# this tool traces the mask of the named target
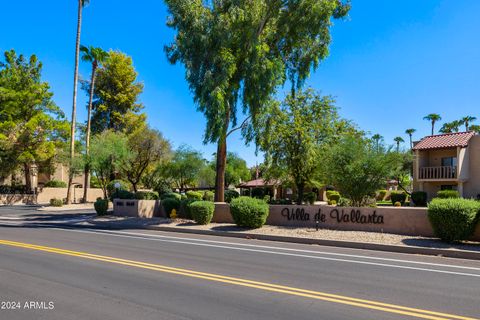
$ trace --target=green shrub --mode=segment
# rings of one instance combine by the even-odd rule
[[[135,193],[134,198],[140,200],[158,200],[159,198],[159,196],[157,192],[147,191],[139,191]]]
[[[337,202],[337,206],[340,207],[349,207],[351,206],[351,202],[348,198],[340,197],[339,201]]]
[[[172,193],[172,189],[171,189],[170,185],[169,185],[165,182],[160,182],[156,185],[155,185],[154,189],[160,196],[166,193]]]
[[[405,192],[401,191],[392,191],[390,195],[390,199],[393,205],[397,202],[401,202],[399,203],[403,206],[406,200],[407,196]]]
[[[120,190],[124,190],[128,191],[131,189],[131,185],[128,181],[120,180],[112,180],[107,186],[107,193],[109,197],[112,197],[113,193],[116,191],[115,184],[118,183],[120,184],[120,188],[117,189]]]
[[[376,195],[376,199],[379,201],[383,201],[388,191],[386,190],[378,190]]]
[[[160,198],[162,200],[169,199],[175,199],[179,201],[182,199],[182,195],[178,194],[180,193],[169,192],[161,195]]]
[[[205,225],[210,223],[213,217],[215,206],[216,205],[212,202],[208,201],[195,201],[189,205],[192,217],[195,222],[202,225]]]
[[[209,201],[213,202],[214,200],[215,195],[214,192],[210,191],[205,191],[203,196],[203,200],[208,201]]]
[[[334,201],[338,202],[341,196],[339,192],[337,191],[331,190],[327,190],[326,193],[327,200],[336,200]]]
[[[180,216],[187,219],[192,219],[192,216],[190,208],[190,204],[196,201],[197,200],[191,199],[182,199],[180,202]]]
[[[53,188],[65,188],[67,187],[67,183],[63,181],[57,180],[51,180],[47,182],[46,182],[44,186],[46,187]]]
[[[265,190],[262,188],[258,187],[251,189],[251,197],[259,199],[263,199],[263,198],[265,195]]]
[[[264,225],[268,216],[269,212],[269,205],[262,200],[248,197],[240,197],[232,200],[230,205],[232,218],[238,226],[252,228],[258,228]]]
[[[473,233],[479,218],[480,203],[473,200],[448,198],[446,199],[433,199],[428,206],[428,217],[434,231],[435,235],[445,241],[450,242],[464,240],[468,239]]]
[[[402,207],[402,206],[401,202],[397,201],[393,204],[395,207]]]
[[[328,203],[328,205],[336,206],[337,204],[338,203],[334,200],[329,200]]]
[[[314,204],[317,198],[317,194],[314,192],[307,192],[309,193],[305,193],[304,197],[304,201],[309,204],[312,205]]]
[[[437,198],[445,199],[454,198],[460,198],[458,191],[454,190],[442,190],[437,192]]]
[[[263,200],[267,203],[269,203],[271,199],[271,196],[269,195],[265,195],[263,198]]]
[[[191,199],[199,201],[203,199],[203,194],[201,192],[191,191],[187,191],[186,194],[187,199]]]
[[[161,201],[161,203],[165,211],[167,217],[170,217],[172,210],[175,209],[178,213],[178,211],[180,207],[180,200],[175,198],[165,198],[165,199]]]
[[[102,216],[107,214],[108,209],[109,201],[106,199],[97,198],[96,202],[94,204],[95,211],[97,212],[97,215]]]
[[[230,190],[225,190],[224,197],[225,202],[229,203],[234,199],[239,197],[240,195],[236,190],[232,190],[228,189]]]
[[[64,204],[62,199],[55,198],[51,198],[53,199],[50,199],[50,205],[54,207],[62,207],[63,205]]]
[[[120,189],[118,190],[113,192],[110,197],[110,200],[113,201],[113,199],[135,199],[135,194],[129,191]]]
[[[427,193],[423,191],[414,191],[416,192],[412,192],[411,197],[415,206],[421,207],[425,207],[427,204]]]

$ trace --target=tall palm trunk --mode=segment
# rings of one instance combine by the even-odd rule
[[[91,114],[93,98],[96,72],[97,67],[97,63],[94,61],[92,64],[92,71],[90,87],[89,98],[88,112],[87,119],[86,138],[85,145],[86,150],[85,151],[88,160],[89,152],[90,137],[91,129]],[[87,203],[88,195],[88,189],[90,185],[90,165],[87,159],[84,171],[84,187],[83,202]]]
[[[78,0],[78,6],[77,29],[75,57],[74,81],[73,100],[72,113],[71,126],[70,149],[70,165],[68,185],[67,192],[66,203],[69,204],[71,203],[71,189],[73,181],[73,164],[75,152],[75,137],[76,115],[77,86],[78,84],[78,70],[79,60],[80,42],[81,30],[82,16],[83,0]]]
[[[434,131],[435,121],[432,121],[431,132],[432,137],[434,135]]]

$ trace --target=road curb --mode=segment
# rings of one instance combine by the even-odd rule
[[[228,237],[250,239],[284,242],[306,244],[315,244],[324,246],[328,246],[349,248],[390,252],[412,254],[438,256],[463,259],[476,260],[480,260],[480,252],[461,250],[456,249],[454,250],[423,247],[403,246],[381,244],[335,240],[304,238],[271,235],[248,233],[239,233],[222,231],[202,230],[187,229],[176,227],[147,226],[146,229],[159,231],[185,233]]]

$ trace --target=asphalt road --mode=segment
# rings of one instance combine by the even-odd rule
[[[32,217],[29,212],[0,208],[0,319],[219,319],[457,319],[480,318],[480,261],[464,260],[274,242],[158,232],[142,230],[94,230],[21,226],[22,219]]]

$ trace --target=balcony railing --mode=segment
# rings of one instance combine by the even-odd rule
[[[436,167],[424,167],[420,168],[419,177],[419,179],[435,179],[439,180],[446,179],[456,179],[457,177],[457,168],[454,166],[440,166]]]

